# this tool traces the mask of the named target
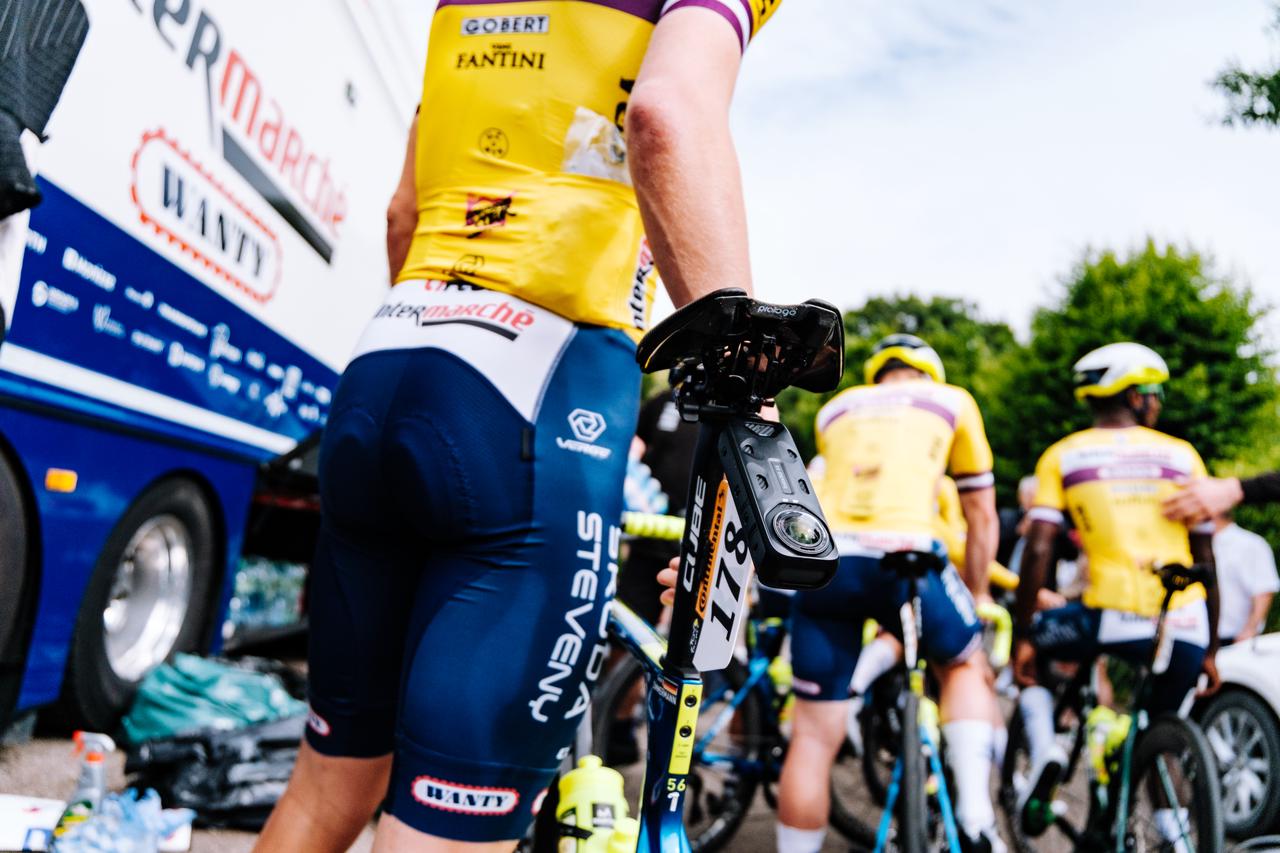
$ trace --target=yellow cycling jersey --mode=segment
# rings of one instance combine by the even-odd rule
[[[1030,518],[1062,524],[1067,511],[1080,534],[1082,546],[1088,560],[1088,583],[1083,600],[1085,605],[1153,616],[1158,613],[1164,589],[1150,568],[1173,563],[1188,565],[1192,560],[1186,526],[1166,520],[1160,512],[1161,501],[1176,490],[1178,479],[1207,476],[1202,459],[1190,444],[1154,430],[1136,426],[1127,428],[1094,428],[1074,433],[1048,448],[1037,464],[1038,489]],[[1175,595],[1170,606],[1174,609],[1205,596],[1204,588],[1198,585]]]
[[[779,0],[440,0],[432,22],[419,124],[416,169],[418,223],[405,266],[396,279],[458,279],[517,296],[574,321],[624,329],[638,339],[646,326],[657,279],[653,257],[646,243],[626,160],[625,117],[627,102],[656,23],[663,16],[690,7],[703,8],[725,20],[743,48],[780,5]]]
[[[836,532],[873,532],[935,536],[936,490],[939,478],[949,469],[960,492],[993,486],[993,460],[978,407],[969,393],[960,388],[923,379],[855,387],[838,394],[818,412],[816,426],[818,449],[825,459],[825,469],[814,484],[827,519]]]
[[[934,525],[934,535],[946,548],[952,563],[963,573],[965,565],[965,549],[967,537],[967,524],[963,515],[958,488],[953,478],[944,476],[939,479],[936,489]]]

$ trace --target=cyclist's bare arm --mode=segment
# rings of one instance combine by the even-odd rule
[[[393,283],[406,261],[417,223],[417,208],[415,178],[416,140],[419,116],[415,115],[410,128],[406,153],[401,175],[387,210],[387,248],[390,278]]]
[[[732,29],[712,10],[690,6],[665,15],[656,26],[629,102],[625,120],[631,173],[646,232],[668,292],[677,308],[721,287],[738,287],[751,293],[745,209],[738,163],[729,128],[729,108],[740,63],[741,49]]]
[[[1047,579],[1054,552],[1054,543],[1060,527],[1055,523],[1038,519],[1032,521],[1027,537],[1027,543],[1023,556],[1014,615],[1015,630],[1020,638],[1015,656],[1015,675],[1020,685],[1029,686],[1036,684],[1034,650],[1029,642],[1025,639],[1035,612],[1038,594]]]
[[[995,500],[995,488],[984,488],[960,493],[961,510],[967,524],[967,536],[965,544],[966,572],[965,583],[976,596],[989,596],[989,570],[996,557],[999,541],[999,523]]]

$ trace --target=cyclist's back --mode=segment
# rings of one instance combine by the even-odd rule
[[[779,812],[779,853],[805,853],[816,848],[813,828],[825,822],[826,780],[844,735],[844,715],[861,649],[862,624],[870,617],[901,638],[900,607],[912,596],[912,581],[881,566],[886,552],[927,551],[946,559],[946,548],[937,538],[937,490],[943,473],[952,472],[983,568],[993,560],[998,532],[993,495],[992,456],[976,403],[965,390],[946,384],[940,358],[926,343],[910,335],[892,335],[879,343],[864,368],[867,384],[843,391],[820,409],[816,420],[817,446],[824,461],[814,485],[840,550],[841,567],[830,586],[794,596],[792,633],[793,685],[797,698],[794,734],[784,767]],[[940,665],[948,750],[957,773],[957,814],[968,849],[1000,848],[988,791],[995,708],[980,651],[981,633],[973,597],[953,564],[947,563],[941,572],[928,572],[920,584],[923,654]]]
[[[589,685],[603,666],[607,604],[615,592],[625,463],[640,401],[634,342],[644,330],[658,275],[640,221],[643,206],[677,304],[722,286],[750,287],[745,224],[726,115],[742,50],[780,3],[775,0],[440,0],[434,16],[416,136],[389,215],[389,260],[397,281],[369,324],[338,386],[320,452],[322,527],[311,584],[310,722],[298,769],[264,836],[267,849],[339,849],[343,833],[357,832],[387,792],[378,843],[432,845],[425,837],[475,843],[507,842],[522,837],[588,704]],[[672,200],[712,193],[723,191],[731,225],[707,235],[684,226]],[[693,173],[654,167],[666,158],[682,163],[710,153],[716,158]],[[646,171],[644,205],[631,187],[631,167]],[[667,97],[656,80],[679,83],[681,98]],[[642,126],[623,136],[628,106]]]
[[[1088,559],[1088,583],[1083,596],[1084,606],[1156,616],[1164,591],[1157,577],[1148,568],[1169,564],[1189,565],[1192,561],[1187,528],[1164,518],[1160,511],[1161,501],[1176,491],[1178,482],[1207,475],[1201,457],[1189,443],[1149,428],[1137,425],[1126,428],[1090,428],[1071,434],[1048,448],[1037,466],[1038,491],[1030,517],[1061,524],[1065,521],[1064,512],[1069,512],[1081,538],[1081,546]],[[1206,596],[1202,585],[1175,594],[1170,606],[1174,610]]]

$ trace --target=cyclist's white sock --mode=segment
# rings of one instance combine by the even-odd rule
[[[1189,836],[1193,833],[1188,822],[1188,809],[1182,808],[1175,810],[1171,808],[1161,808],[1154,811],[1154,821],[1162,839],[1167,842],[1173,842],[1174,850],[1180,853],[1188,848],[1182,837],[1182,829],[1186,829]]]
[[[1024,730],[1027,738],[1031,761],[1034,766],[1055,743],[1053,697],[1047,688],[1038,685],[1022,689],[1019,698],[1019,704],[1023,718]]]
[[[993,726],[986,720],[955,720],[943,725],[948,762],[955,784],[955,812],[962,831],[970,837],[977,837],[982,831],[994,828],[995,818],[990,793],[993,740]]]
[[[897,650],[895,642],[883,636],[879,636],[861,650],[850,684],[850,691],[855,694],[864,694],[872,683],[897,663]]]
[[[778,823],[776,829],[777,849],[778,853],[819,853],[826,835],[826,829],[807,830],[791,827]]]
[[[1004,726],[993,727],[992,740],[992,761],[995,766],[999,767],[1003,765],[1008,743],[1008,729]]]

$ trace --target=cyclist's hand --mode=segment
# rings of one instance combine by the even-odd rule
[[[1214,654],[1210,653],[1204,659],[1202,666],[1202,671],[1207,677],[1207,683],[1205,687],[1197,692],[1197,697],[1204,697],[1209,696],[1217,692],[1221,685],[1221,679],[1216,666],[1216,658]]]
[[[1036,607],[1037,610],[1050,610],[1067,605],[1067,600],[1064,596],[1057,592],[1048,588],[1042,587],[1037,594]]]
[[[674,603],[675,587],[678,576],[679,556],[671,560],[667,568],[660,571],[657,576],[657,581],[664,589],[660,597],[662,604],[669,606]]]
[[[1238,478],[1202,478],[1186,484],[1184,488],[1165,500],[1162,505],[1162,511],[1166,518],[1190,525],[1206,521],[1231,509],[1243,500],[1243,492]]]
[[[1015,680],[1020,686],[1027,687],[1034,686],[1038,683],[1036,669],[1036,653],[1033,645],[1030,640],[1022,639],[1016,642],[1014,652],[1014,659],[1013,663]]]

